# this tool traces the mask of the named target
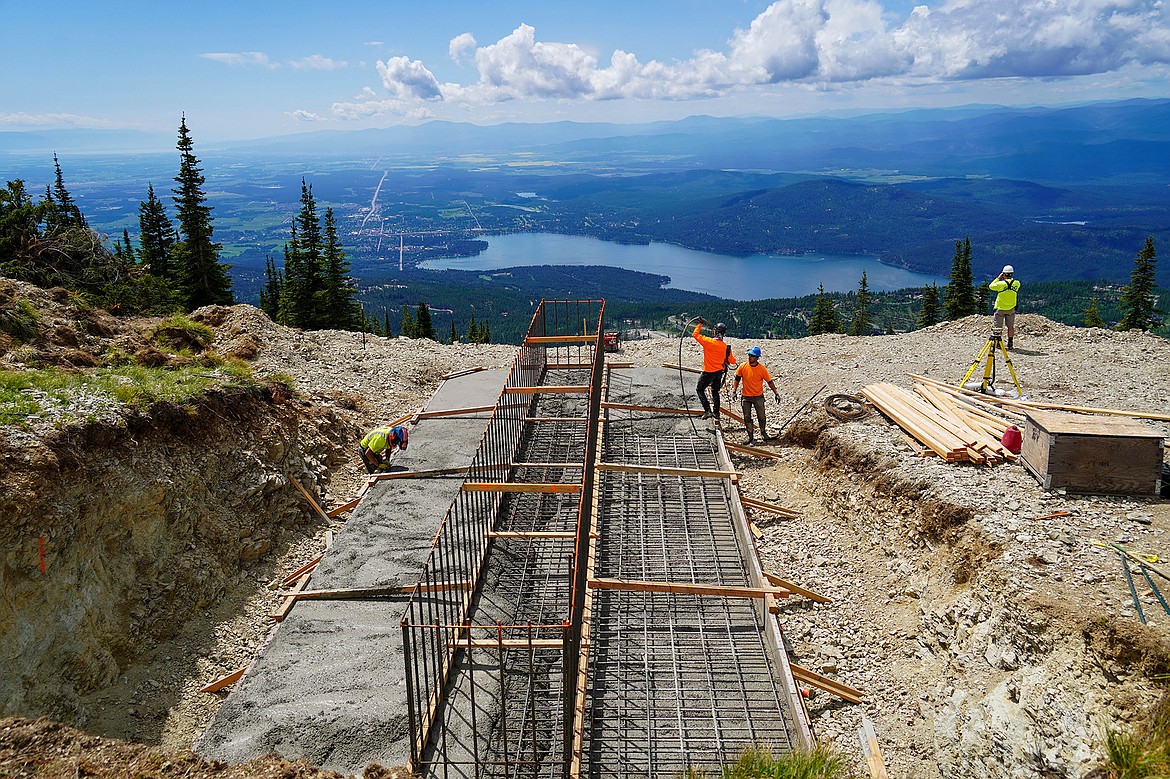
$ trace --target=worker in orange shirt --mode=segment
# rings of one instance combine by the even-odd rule
[[[779,394],[767,368],[760,362],[761,350],[757,345],[747,349],[748,358],[747,363],[739,366],[736,371],[733,398],[739,392],[741,381],[743,386],[742,409],[747,435],[745,443],[750,444],[754,442],[754,432],[752,414],[753,408],[758,421],[762,439],[768,439],[765,403],[763,395],[763,386],[766,381],[778,403]]]
[[[697,386],[697,393],[704,409],[703,419],[715,418],[718,424],[720,407],[720,391],[728,366],[736,363],[729,344],[724,341],[726,325],[718,322],[713,329],[714,337],[702,336],[702,327],[708,322],[700,317],[692,336],[703,347],[704,361],[703,370]],[[714,405],[708,400],[706,392],[710,386]]]

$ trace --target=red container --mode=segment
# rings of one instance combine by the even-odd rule
[[[1002,435],[1001,442],[1006,449],[1014,454],[1019,454],[1022,447],[1022,433],[1019,427],[1013,424],[1007,427]]]

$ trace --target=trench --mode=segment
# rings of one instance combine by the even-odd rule
[[[279,389],[218,390],[185,407],[161,403],[129,415],[118,425],[91,424],[62,430],[52,441],[3,452],[5,488],[0,510],[8,542],[0,574],[0,716],[48,717],[99,735],[173,748],[188,748],[221,699],[196,692],[207,680],[246,664],[268,635],[267,613],[278,598],[268,583],[321,545],[326,525],[311,512],[290,483],[293,478],[315,494],[325,485],[329,471],[345,459],[354,426],[330,409],[288,399]]]

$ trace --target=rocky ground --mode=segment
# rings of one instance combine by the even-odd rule
[[[815,396],[780,442],[768,445],[781,460],[740,460],[743,493],[799,510],[798,520],[753,517],[764,533],[758,548],[768,570],[833,598],[827,605],[790,598],[779,615],[795,661],[867,692],[865,704],[852,707],[822,693],[808,702],[816,736],[858,756],[857,728],[864,713],[873,720],[891,775],[907,777],[1084,776],[1092,767],[1104,727],[1134,719],[1161,691],[1154,677],[1170,669],[1170,620],[1138,577],[1149,626],[1140,626],[1116,554],[1093,542],[1120,542],[1141,552],[1170,556],[1170,505],[1164,499],[1076,496],[1042,490],[1019,464],[979,467],[919,457],[879,413],[846,424],[826,416],[817,401],[832,393],[859,394],[865,384],[887,381],[909,387],[909,372],[957,382],[985,342],[988,320],[974,317],[902,335],[864,338],[831,336],[768,342],[730,341],[737,356],[757,342],[784,398],[767,409],[774,427]],[[214,328],[217,347],[248,361],[258,375],[293,381],[303,408],[326,409],[353,432],[415,410],[448,371],[509,365],[515,347],[441,344],[330,331],[305,333],[273,325],[254,308],[239,306],[199,311],[195,317]],[[320,524],[243,571],[229,597],[203,617],[202,636],[178,635],[147,650],[117,684],[91,693],[87,731],[177,750],[190,747],[224,695],[197,692],[209,680],[248,663],[271,633],[276,581],[323,549],[327,532],[344,532],[343,520]],[[1012,357],[1027,396],[1038,401],[1170,413],[1170,342],[1147,335],[1066,327],[1035,316],[1023,316]],[[64,732],[54,723],[0,722],[0,774],[80,775],[90,756],[127,754],[120,765],[124,775],[135,775],[142,748]],[[327,504],[342,503],[364,482],[355,460],[342,453],[314,461]],[[5,431],[26,443],[74,417],[116,416],[119,410],[94,397],[57,407],[23,431]],[[679,338],[626,341],[617,359],[648,366],[679,361]],[[99,349],[87,335],[42,351],[78,365]],[[140,775],[222,776],[224,769],[163,755],[175,768]],[[0,359],[8,367],[34,361],[28,348],[1,344]],[[111,339],[133,336],[102,317],[92,329]],[[683,363],[697,365],[696,344],[681,340]],[[37,302],[50,312],[68,304],[46,292]],[[165,709],[156,710],[159,687],[177,690]],[[284,767],[285,775],[312,775],[307,767]],[[725,436],[736,442],[743,431],[725,425]],[[1067,518],[1033,520],[1056,511],[1069,511]],[[695,376],[683,374],[680,385],[691,390]],[[1170,424],[1148,423],[1170,436]]]

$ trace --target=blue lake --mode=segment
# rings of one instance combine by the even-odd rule
[[[761,254],[741,256],[698,251],[669,244],[625,245],[587,237],[542,233],[520,233],[485,237],[488,248],[475,257],[444,258],[419,263],[424,269],[489,270],[538,265],[595,265],[615,267],[670,277],[667,287],[706,293],[733,300],[751,300],[799,296],[816,293],[821,283],[827,291],[846,292],[857,289],[863,270],[870,290],[880,291],[947,283],[947,278],[918,273],[882,264],[872,256],[814,254],[798,256]]]

